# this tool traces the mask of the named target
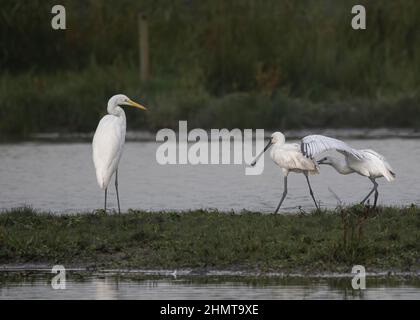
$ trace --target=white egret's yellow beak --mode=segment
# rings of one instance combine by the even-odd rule
[[[127,106],[128,105],[144,110],[147,111],[147,108],[141,105],[140,104],[133,101],[129,99],[127,102]]]

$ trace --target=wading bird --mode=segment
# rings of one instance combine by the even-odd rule
[[[302,173],[305,175],[308,185],[310,194],[318,210],[319,208],[314,196],[310,183],[308,175],[311,174],[318,174],[319,172],[317,164],[315,160],[307,158],[302,154],[300,145],[295,143],[285,143],[285,136],[280,132],[276,132],[271,135],[270,140],[264,149],[255,159],[250,166],[254,166],[263,153],[272,147],[270,155],[273,161],[282,169],[284,177],[284,188],[282,197],[274,213],[276,214],[279,210],[287,194],[287,180],[289,172]]]
[[[122,106],[132,106],[143,110],[147,110],[145,107],[131,100],[126,95],[118,94],[110,98],[108,102],[107,109],[108,114],[101,119],[94,135],[92,144],[93,152],[93,161],[95,166],[97,181],[100,187],[105,193],[105,200],[104,209],[106,212],[107,196],[107,189],[112,176],[115,171],[115,184],[118,206],[118,212],[121,213],[118,188],[118,166],[122,153],[125,141],[126,127],[126,116]]]
[[[382,155],[370,149],[358,150],[351,147],[344,142],[340,140],[320,135],[311,135],[302,139],[301,148],[302,153],[311,159],[316,155],[329,150],[335,150],[344,155],[344,161],[334,157],[327,156],[318,161],[318,164],[330,165],[338,172],[345,175],[352,173],[357,173],[370,179],[374,186],[368,194],[360,203],[364,204],[374,191],[375,193],[374,203],[373,207],[376,206],[378,198],[378,185],[376,181],[377,178],[384,177],[388,181],[393,181],[396,175],[390,165]]]

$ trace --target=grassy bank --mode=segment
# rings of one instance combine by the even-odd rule
[[[349,271],[354,264],[361,264],[370,270],[389,270],[412,271],[420,269],[420,209],[414,206],[406,208],[381,208],[374,210],[358,206],[356,207],[294,215],[265,215],[247,212],[239,214],[203,211],[154,213],[133,211],[121,215],[100,213],[56,216],[48,213],[38,213],[28,208],[10,210],[0,214],[0,264],[38,263],[91,266],[117,268],[200,268],[289,271]]]

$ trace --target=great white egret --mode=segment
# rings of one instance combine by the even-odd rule
[[[390,165],[382,155],[370,149],[358,150],[351,147],[343,141],[336,139],[320,135],[311,135],[302,139],[301,149],[303,154],[312,159],[316,155],[328,150],[334,149],[344,155],[344,162],[337,158],[329,156],[323,158],[318,161],[318,164],[330,165],[338,172],[345,175],[355,172],[370,179],[374,185],[372,190],[368,194],[362,201],[362,205],[375,191],[374,206],[376,206],[379,194],[377,189],[378,185],[376,179],[383,176],[388,181],[393,181],[396,176]]]
[[[302,154],[300,145],[295,143],[285,143],[285,136],[280,132],[276,132],[271,135],[270,140],[264,149],[255,159],[250,166],[254,166],[263,153],[272,147],[270,155],[273,161],[282,169],[284,177],[284,189],[282,197],[274,213],[276,214],[279,210],[287,194],[287,179],[289,172],[302,173],[305,175],[309,189],[310,194],[318,210],[319,208],[314,196],[310,183],[308,175],[311,174],[318,174],[319,172],[317,164],[315,160],[307,158]]]
[[[118,188],[118,165],[122,154],[125,141],[126,129],[126,116],[122,106],[132,106],[143,110],[147,110],[145,107],[131,100],[126,96],[121,93],[110,98],[108,102],[107,109],[108,115],[105,115],[100,121],[94,135],[92,144],[93,152],[93,161],[95,166],[97,181],[100,187],[105,193],[105,200],[104,209],[106,212],[107,196],[107,189],[112,176],[115,171],[115,184],[118,206],[118,212],[121,213]]]

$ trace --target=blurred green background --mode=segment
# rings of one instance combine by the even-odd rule
[[[0,0],[0,135],[22,137],[38,132],[93,132],[101,115],[106,114],[106,102],[114,93],[124,93],[149,107],[150,112],[128,111],[128,129],[155,130],[164,127],[177,128],[178,120],[189,120],[189,127],[215,128],[224,127],[279,129],[326,127],[420,127],[420,0],[351,1],[317,0],[250,0],[238,1],[214,0],[210,1],[184,0],[173,1],[153,0],[108,0],[61,0],[67,11],[67,31],[56,31],[51,28],[51,8],[58,2],[45,0]],[[141,82],[139,77],[138,12],[148,15],[151,77],[148,82]],[[367,11],[367,30],[355,31],[351,28],[351,7],[356,4],[364,4]]]

